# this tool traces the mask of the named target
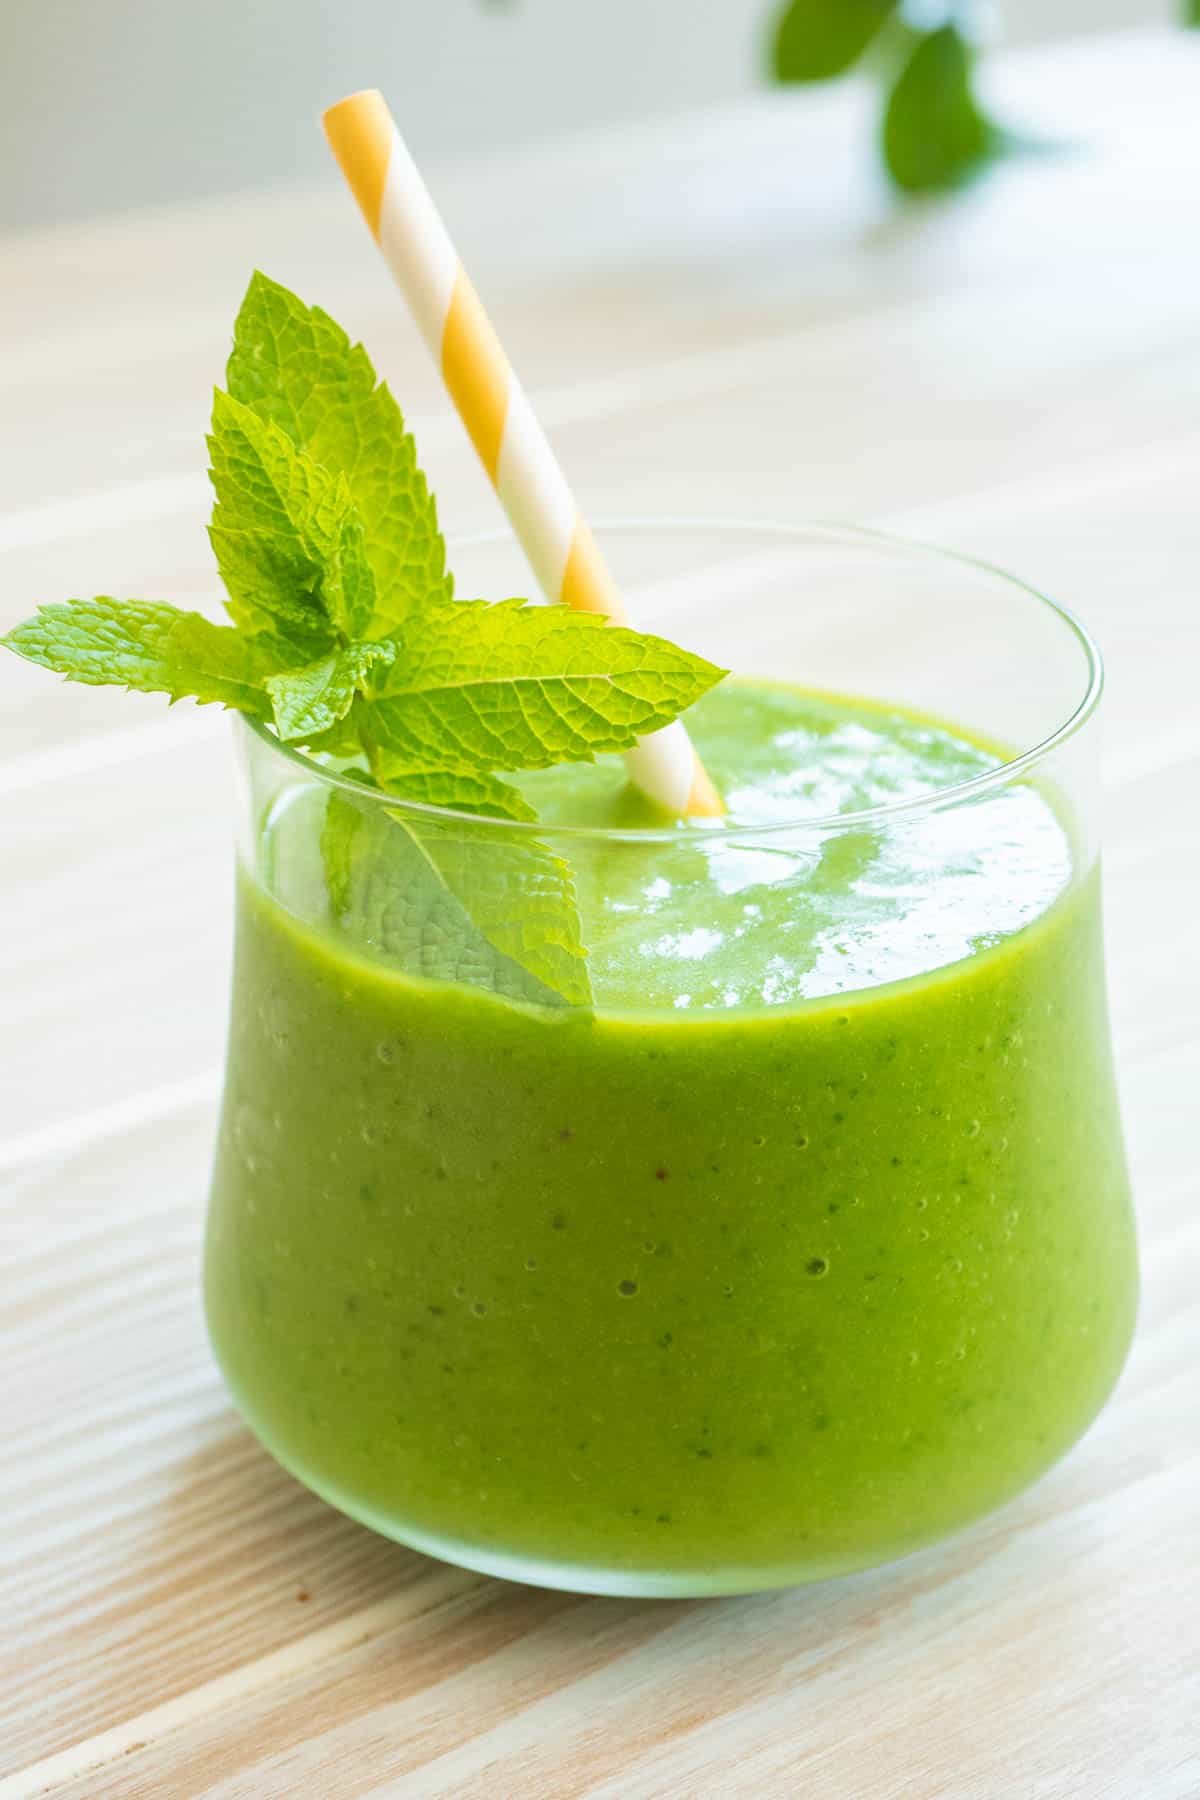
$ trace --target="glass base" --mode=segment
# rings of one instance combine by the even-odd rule
[[[727,1597],[806,1586],[896,1562],[930,1545],[926,1541],[876,1558],[847,1558],[815,1572],[784,1568],[746,1568],[725,1564],[719,1570],[659,1571],[651,1569],[632,1570],[540,1558],[528,1553],[506,1552],[399,1523],[313,1477],[278,1452],[239,1405],[244,1418],[263,1448],[291,1475],[317,1497],[357,1523],[406,1548],[461,1569],[507,1581],[587,1596],[639,1599],[693,1599]]]
[[[960,1534],[1022,1494],[1044,1474],[1019,1483],[978,1516],[946,1529],[914,1534],[910,1541],[893,1541],[875,1553],[825,1554],[819,1567],[784,1564],[747,1566],[725,1561],[716,1570],[693,1566],[683,1571],[646,1567],[632,1568],[540,1557],[527,1551],[507,1551],[401,1522],[313,1474],[276,1445],[222,1368],[226,1384],[242,1418],[264,1450],[308,1491],[353,1521],[410,1550],[467,1571],[512,1582],[588,1596],[637,1599],[696,1599],[726,1597],[809,1586],[897,1563]],[[1063,1448],[1064,1457],[1074,1445]]]

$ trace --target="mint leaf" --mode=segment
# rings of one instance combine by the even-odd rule
[[[36,615],[13,629],[5,638],[6,645],[24,657],[69,678],[90,685],[121,685],[134,691],[167,692],[167,642],[181,613],[167,603],[125,602],[107,596],[40,606]]]
[[[370,745],[410,768],[477,767],[486,770],[541,769],[562,761],[594,760],[596,754],[626,749],[643,735],[673,720],[723,675],[715,666],[661,639],[610,626],[598,615],[511,600],[498,603],[459,602],[437,613],[410,619],[399,635],[395,663],[367,678],[362,730]]]
[[[174,697],[193,697],[201,703],[216,702],[256,717],[265,715],[266,671],[288,661],[289,648],[268,636],[249,638],[232,627],[218,626],[197,613],[181,612],[167,642],[168,662],[175,685]]]
[[[528,821],[536,818],[536,812],[519,790],[495,776],[484,771],[438,768],[414,768],[383,753],[374,757],[374,772],[378,782],[388,792],[413,801],[487,816]]]
[[[1003,147],[1005,137],[980,109],[972,88],[973,55],[967,41],[952,24],[919,37],[888,99],[883,125],[883,147],[886,166],[895,183],[910,193],[950,188],[968,178]]]
[[[269,715],[270,705],[263,685],[269,668],[276,666],[262,644],[229,627],[217,626],[197,613],[183,612],[167,603],[125,600],[105,596],[45,605],[1,640],[19,655],[78,682],[91,685],[119,685],[135,691],[167,693],[173,701],[188,696],[202,703],[219,703],[262,719]]]
[[[408,974],[425,979],[465,983],[512,999],[549,1005],[586,1005],[591,999],[570,867],[537,840],[498,841],[492,829],[486,842],[475,841],[462,830],[393,813],[375,801],[363,804],[340,792],[329,799],[321,844],[334,923],[357,945],[367,947]]]
[[[356,638],[364,633],[374,611],[374,579],[366,560],[364,530],[344,479],[330,474],[298,449],[280,428],[219,390],[214,395],[210,448],[212,480],[217,499],[209,531],[235,623],[248,631],[272,628],[311,653],[330,647],[334,629]]]
[[[337,759],[362,759],[363,747],[353,706],[344,717],[320,732],[314,732],[303,740],[303,747],[307,754],[331,757]]]
[[[343,475],[364,525],[366,559],[374,575],[375,609],[369,620],[356,628],[356,635],[383,636],[416,610],[449,602],[453,593],[435,506],[399,408],[385,384],[379,384],[367,355],[322,309],[305,306],[297,297],[262,274],[254,275],[240,309],[227,375],[230,394],[279,428],[320,466]]]
[[[285,741],[308,740],[328,732],[345,717],[368,671],[375,665],[390,663],[396,651],[393,644],[356,642],[297,668],[268,677],[265,684],[273,705],[276,728]],[[357,732],[353,741],[357,748]]]
[[[779,82],[804,82],[825,80],[841,74],[856,61],[895,9],[896,0],[790,0],[775,24],[772,45],[772,71]]]

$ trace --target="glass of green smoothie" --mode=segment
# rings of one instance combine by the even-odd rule
[[[365,785],[353,764],[290,750],[262,723],[238,721],[242,785],[234,1010],[207,1249],[207,1308],[216,1354],[237,1401],[264,1444],[310,1488],[377,1530],[458,1564],[551,1586],[612,1594],[701,1595],[797,1584],[899,1557],[979,1518],[1049,1469],[1094,1418],[1120,1371],[1135,1320],[1135,1247],[1105,1008],[1095,816],[1100,659],[1078,622],[1022,583],[965,560],[851,529],[668,520],[603,525],[603,545],[638,621],[737,671],[687,712],[687,726],[729,809],[721,821],[675,822],[629,786],[618,757],[513,777],[537,820],[503,819],[405,801]],[[529,580],[513,540],[497,535],[455,548],[459,592],[521,593]]]

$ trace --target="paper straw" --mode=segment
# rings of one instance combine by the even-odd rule
[[[322,119],[329,142],[374,237],[407,302],[546,597],[578,609],[606,614],[615,625],[628,623],[622,600],[555,456],[455,250],[441,217],[379,91],[354,93],[327,111]],[[668,810],[686,816],[717,816],[725,810],[680,720],[643,738],[625,758],[631,779]]]

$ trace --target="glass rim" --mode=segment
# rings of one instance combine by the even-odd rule
[[[513,820],[410,800],[368,787],[281,740],[268,725],[241,713],[233,718],[274,753],[327,787],[352,794],[360,803],[375,804],[431,822],[503,834],[679,845],[682,825],[708,833],[723,842],[755,841],[800,833],[822,834],[870,829],[966,803],[1025,778],[1084,727],[1097,710],[1104,686],[1104,665],[1098,645],[1077,615],[1069,608],[998,565],[981,558],[875,528],[836,519],[783,521],[765,516],[603,515],[592,521],[597,532],[707,531],[770,534],[800,540],[826,537],[958,565],[986,575],[1049,611],[1069,632],[1083,656],[1085,678],[1081,697],[1063,720],[1048,734],[990,769],[931,792],[850,812],[806,816],[763,824],[730,825],[719,819],[679,821],[660,826],[612,827],[529,820]],[[465,549],[514,541],[513,529],[502,526],[465,534],[452,541]]]

